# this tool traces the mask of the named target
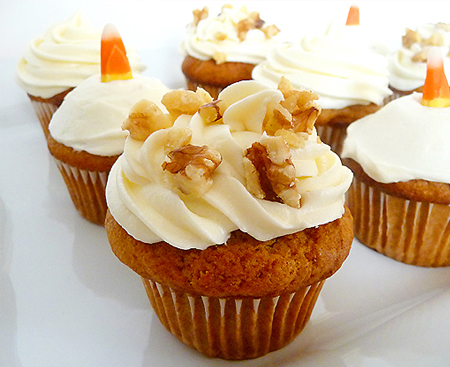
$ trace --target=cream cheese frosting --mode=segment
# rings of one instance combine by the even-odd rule
[[[442,55],[449,55],[450,51],[450,25],[441,23],[433,24],[429,23],[415,29],[420,39],[410,45],[404,45],[394,52],[389,55],[389,59],[390,85],[394,88],[401,91],[412,91],[423,86],[425,80],[427,68],[426,63],[426,54],[421,58],[415,62],[416,57],[423,52],[426,53],[431,44],[430,42],[439,43],[434,46],[439,46]],[[444,66],[447,73],[447,79],[450,79],[450,57],[444,57]],[[435,41],[428,41],[432,39]]]
[[[165,107],[160,103],[162,96],[170,90],[158,79],[138,74],[134,75],[133,79],[123,80],[117,80],[105,83],[100,82],[100,73],[88,78],[66,96],[61,106],[55,113],[50,122],[49,128],[51,135],[56,141],[79,151],[85,151],[92,154],[106,156],[121,154],[123,150],[126,134],[121,128],[123,122],[127,117],[133,105],[142,99],[151,100],[165,111]]]
[[[366,173],[373,179],[382,183],[388,183],[420,179],[437,182],[450,183],[450,146],[447,141],[450,134],[450,108],[425,107],[421,103],[422,94],[418,93],[413,94],[394,100],[375,113],[359,120],[349,126],[342,154],[342,158],[351,158],[360,164]]]
[[[288,42],[276,45],[268,52],[267,60],[254,67],[252,75],[253,79],[274,87],[278,84],[281,76],[288,78],[296,88],[305,88],[313,91],[319,95],[319,102],[323,109],[338,109],[357,104],[366,105],[370,103],[381,105],[384,99],[393,93],[388,88],[388,73],[386,57],[378,51],[379,46],[367,41],[367,35],[363,27],[355,25],[349,26],[333,21],[323,33],[316,35],[307,35],[296,42]]]
[[[237,24],[247,19],[251,14],[245,7],[237,8],[224,6],[220,14],[215,17],[210,16],[201,20],[197,23],[193,22],[188,25],[185,39],[181,46],[181,51],[184,55],[188,55],[201,60],[206,60],[213,59],[219,62],[239,62],[255,64],[265,59],[265,56],[269,48],[276,42],[275,38],[267,37],[261,28],[254,28],[249,30],[242,41],[239,37]]]
[[[315,130],[308,137],[303,148],[291,148],[291,155],[296,171],[296,183],[301,196],[301,208],[296,208],[277,202],[256,198],[246,188],[245,169],[243,159],[245,150],[255,142],[270,139],[261,128],[268,104],[283,100],[282,93],[254,81],[245,81],[233,84],[222,91],[218,98],[228,106],[223,115],[223,124],[206,124],[198,112],[194,116],[180,115],[172,127],[154,132],[144,142],[127,137],[123,155],[116,161],[109,175],[106,192],[109,210],[117,222],[133,237],[147,243],[163,241],[181,249],[197,248],[204,249],[210,245],[226,243],[231,231],[239,229],[262,241],[285,235],[330,222],[342,216],[344,212],[344,195],[351,183],[352,173],[342,165],[338,156],[325,144],[318,142]],[[167,137],[176,130],[188,128],[192,133],[191,144],[211,147],[221,154],[222,161],[211,176],[212,186],[202,195],[184,195],[167,179],[161,167],[166,158],[164,147]]]
[[[77,13],[67,21],[53,25],[44,34],[33,39],[25,50],[24,55],[19,62],[16,70],[17,82],[30,95],[43,98],[49,98],[76,86],[89,76],[100,73],[100,55],[101,29],[95,28],[81,12]],[[126,51],[133,71],[140,72],[146,68],[140,61],[137,52],[131,49]]]

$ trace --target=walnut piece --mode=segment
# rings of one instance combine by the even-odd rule
[[[184,90],[174,90],[167,93],[162,97],[161,103],[166,107],[169,112],[175,119],[181,115],[185,114],[190,115],[194,115],[198,110],[201,106],[212,101],[212,97],[203,89],[199,88],[196,92]]]
[[[143,141],[151,134],[155,131],[160,129],[164,129],[172,126],[172,120],[168,115],[164,114],[156,104],[144,98],[133,106],[127,119],[123,122],[122,127],[123,130],[128,130],[132,139]]]
[[[166,136],[164,143],[164,152],[167,154],[188,144],[189,144],[192,138],[192,130],[186,127],[187,128],[173,128],[169,130]]]
[[[194,25],[196,25],[197,26],[199,22],[203,19],[207,18],[209,14],[209,10],[207,6],[205,6],[202,10],[196,9],[193,11],[194,21]]]
[[[215,101],[205,104],[199,108],[198,112],[206,124],[218,123],[222,123],[222,115],[220,107],[221,100],[215,100]]]
[[[424,44],[430,46],[443,46],[445,43],[444,38],[442,34],[438,32],[433,32],[429,38],[424,40]]]
[[[218,65],[225,63],[227,60],[226,54],[218,51],[215,51],[212,57],[213,59],[216,63]]]
[[[271,25],[261,28],[262,31],[265,35],[266,39],[270,39],[276,35],[280,32],[280,30],[277,26],[273,25]]]
[[[429,47],[425,47],[420,51],[413,55],[413,56],[411,59],[411,61],[416,62],[426,62],[428,57],[428,55]]]
[[[200,195],[209,189],[212,184],[211,176],[214,171],[220,164],[222,160],[221,154],[209,146],[196,146],[188,144],[172,151],[167,155],[170,161],[163,162],[162,169],[167,172],[169,180],[184,194]]]
[[[417,32],[408,28],[407,28],[404,36],[402,36],[402,44],[404,48],[410,49],[411,46],[415,43],[420,43],[421,41],[421,35]]]
[[[291,158],[290,150],[282,137],[269,137],[260,142],[253,143],[251,147],[246,150],[244,160],[244,167],[246,171],[246,182],[247,188],[251,194],[260,199],[284,203],[294,208],[300,208],[301,204],[301,197],[296,185],[296,171]]]

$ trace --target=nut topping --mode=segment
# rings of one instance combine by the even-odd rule
[[[183,90],[174,90],[169,92],[164,95],[161,101],[164,106],[166,107],[169,112],[175,119],[181,115],[185,114],[190,115],[194,115],[198,110],[201,106],[212,101],[211,96],[207,92],[200,88],[196,92]]]
[[[163,162],[162,169],[168,173],[169,180],[184,194],[189,195],[189,194],[200,195],[209,189],[212,184],[211,175],[221,162],[223,157],[215,150],[207,146],[196,146],[189,144],[172,151],[168,154],[169,161]]]
[[[207,18],[209,14],[209,10],[207,6],[205,6],[202,10],[196,9],[193,11],[194,21],[194,25],[198,25],[199,22],[203,19]]]

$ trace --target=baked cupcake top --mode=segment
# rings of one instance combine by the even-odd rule
[[[117,30],[113,25],[109,24],[104,27],[101,42],[101,74],[97,74],[88,78],[66,96],[62,104],[52,117],[49,126],[49,130],[52,138],[59,143],[78,151],[85,151],[94,155],[107,156],[114,156],[122,153],[126,134],[121,127],[133,105],[142,99],[153,100],[160,108],[165,109],[160,102],[162,96],[170,90],[159,80],[139,74],[133,75],[126,53],[125,47]]]
[[[427,63],[427,76],[425,81],[423,94],[416,93],[394,100],[375,113],[359,120],[349,126],[342,154],[342,158],[350,158],[357,162],[368,176],[379,183],[392,183],[413,180],[423,180],[450,184],[450,147],[447,140],[450,135],[450,89],[444,72],[442,57],[438,48],[431,48]]]
[[[254,81],[237,82],[223,90],[216,101],[212,101],[209,95],[201,89],[196,92],[174,91],[164,95],[162,102],[170,113],[157,112],[154,105],[143,102],[136,105],[123,126],[131,132],[125,143],[124,153],[115,163],[109,176],[106,192],[108,207],[115,220],[135,239],[148,243],[164,241],[180,249],[204,249],[211,245],[225,243],[232,232],[238,229],[261,241],[267,240],[333,221],[344,214],[344,197],[352,178],[351,172],[341,164],[340,158],[318,139],[313,125],[321,109],[313,100],[318,96],[306,91],[295,91],[284,78],[277,91]],[[135,122],[135,116],[142,116],[142,110],[151,109],[155,111],[147,116],[148,125],[144,132],[142,120]]]
[[[254,67],[252,74],[253,79],[271,86],[276,86],[281,76],[288,78],[296,88],[304,88],[312,90],[319,95],[319,103],[323,109],[339,109],[355,105],[366,105],[370,103],[381,105],[384,99],[393,93],[388,89],[388,77],[387,60],[385,56],[379,52],[380,47],[370,40],[368,30],[359,24],[347,25],[342,18],[331,22],[328,27],[322,33],[306,35],[297,41],[281,43],[274,46],[267,55],[267,60]]]
[[[17,68],[17,82],[28,94],[43,98],[49,98],[76,86],[91,75],[100,73],[100,53],[101,29],[95,28],[81,12],[77,12],[74,16],[67,21],[53,25],[44,34],[33,39],[27,47],[23,57],[19,62]],[[132,69],[137,72],[143,71],[145,67],[139,60],[137,53],[133,50],[128,50],[128,55]]]
[[[444,57],[444,62],[446,66],[447,74],[450,70],[450,60],[449,56],[450,48],[450,24],[439,23],[435,24],[429,23],[419,27],[415,30],[407,29],[402,39],[402,46],[396,51],[389,56],[390,85],[394,88],[401,91],[412,91],[423,86],[425,80],[427,67],[426,64],[428,52],[431,46],[439,46]]]
[[[207,7],[194,11],[194,21],[187,26],[187,33],[184,41],[181,46],[181,51],[185,54],[200,60],[207,60],[214,59],[218,65],[225,62],[238,62],[255,64],[265,59],[265,56],[270,46],[276,42],[273,37],[279,32],[278,28],[273,25],[266,25],[257,12],[249,12],[245,6],[238,9],[230,5],[224,5],[219,15],[213,17],[209,16],[209,12]]]

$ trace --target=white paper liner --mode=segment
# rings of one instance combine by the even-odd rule
[[[45,136],[47,138],[49,135],[49,124],[54,112],[60,107],[51,103],[31,100],[32,105],[35,112],[39,120]]]

